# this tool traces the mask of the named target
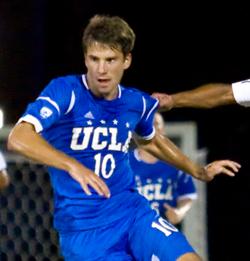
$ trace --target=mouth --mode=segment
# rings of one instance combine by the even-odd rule
[[[108,79],[98,79],[98,82],[101,88],[106,88],[110,85],[110,81],[112,80]]]
[[[110,82],[110,79],[100,79],[99,77],[98,82],[101,83],[106,83]]]

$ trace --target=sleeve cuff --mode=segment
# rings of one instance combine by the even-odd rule
[[[232,84],[232,88],[234,97],[237,103],[243,106],[248,107],[250,106],[250,80],[246,80],[246,81],[237,82]]]
[[[17,124],[24,121],[25,122],[32,123],[30,124],[34,125],[35,130],[38,134],[39,133],[43,130],[43,127],[38,119],[31,115],[25,115],[25,116],[20,118],[17,123]]]

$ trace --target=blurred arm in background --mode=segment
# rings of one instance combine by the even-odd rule
[[[249,107],[250,105],[250,80],[246,80],[230,84],[222,83],[211,83],[202,85],[194,89],[186,91],[176,93],[172,94],[160,93],[154,93],[151,95],[159,100],[160,106],[160,111],[168,111],[174,108],[188,107],[193,108],[198,108],[207,109],[216,107],[224,105],[237,104],[242,106]]]
[[[10,182],[7,170],[7,165],[4,157],[2,153],[0,151],[0,190],[4,189],[5,188],[9,185]]]

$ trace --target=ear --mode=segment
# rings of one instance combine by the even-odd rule
[[[132,54],[130,53],[125,57],[124,64],[124,68],[125,70],[129,68],[131,64],[132,60]]]

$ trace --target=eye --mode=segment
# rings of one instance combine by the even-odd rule
[[[113,63],[115,60],[115,58],[108,58],[107,61],[109,63]]]
[[[98,61],[98,58],[93,56],[92,55],[91,60],[94,62]]]

